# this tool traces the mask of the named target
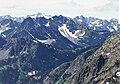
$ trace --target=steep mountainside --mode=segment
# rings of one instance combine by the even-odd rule
[[[46,83],[44,84],[52,84],[50,83],[57,84],[120,84],[120,34],[114,34],[110,36],[97,51],[88,57],[87,60],[84,56],[86,55],[83,55],[79,57],[76,58],[66,70],[59,75],[59,77],[57,76],[54,77],[54,75],[49,74],[50,76],[47,77],[44,82]],[[54,79],[55,79],[55,77],[59,79],[53,80]],[[54,73],[59,73],[57,72],[51,72]],[[59,70],[56,71],[61,71],[61,69]],[[59,67],[57,68],[59,69]],[[51,78],[52,80],[50,80]]]

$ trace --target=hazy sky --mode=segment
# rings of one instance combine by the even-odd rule
[[[106,18],[111,18],[113,17],[118,18],[119,12],[120,11],[119,4],[119,0],[0,0],[0,16],[3,15],[4,15],[21,16],[33,14],[38,12],[45,13],[47,15],[57,15],[61,14],[67,16],[73,17],[77,15],[93,16],[95,17],[104,18],[108,19]]]

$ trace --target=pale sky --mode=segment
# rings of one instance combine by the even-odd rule
[[[119,18],[120,13],[119,0],[0,0],[0,16],[4,15],[19,16],[24,16],[38,13],[39,12],[43,13],[47,15],[60,15],[60,14],[70,17],[80,16],[80,15],[96,17],[103,18],[107,18],[105,19],[112,18]]]

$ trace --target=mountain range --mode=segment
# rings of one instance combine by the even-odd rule
[[[107,84],[108,82],[114,84],[119,84],[120,74],[120,45],[119,47],[120,41],[120,25],[117,19],[113,18],[109,20],[105,20],[93,17],[76,16],[75,18],[72,18],[60,15],[59,16],[55,15],[56,16],[47,15],[40,13],[36,14],[30,15],[23,17],[13,17],[9,15],[4,16],[0,16],[0,84]]]

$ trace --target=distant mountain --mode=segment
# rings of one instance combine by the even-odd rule
[[[38,14],[34,14],[20,17],[15,17],[8,15],[6,15],[0,16],[0,21],[7,19],[10,19],[18,22],[22,22],[24,19],[29,17],[34,18],[40,17],[51,18],[53,16],[49,15],[46,15],[42,13],[36,13]]]
[[[26,19],[28,17],[34,18],[43,17],[45,17],[47,19],[52,18],[52,15],[46,15],[43,13],[36,13],[38,14],[27,15]]]
[[[29,15],[23,18],[24,17],[19,17],[23,19],[22,23],[17,20],[13,19],[13,17],[9,16],[10,17],[6,16],[4,20],[2,20],[0,26],[1,24],[0,33],[5,33],[5,32],[14,28],[19,30],[19,28],[32,25],[30,26],[34,29],[31,30],[35,30],[37,28],[38,31],[40,27],[41,28],[44,28],[39,30],[42,31],[44,30],[44,33],[41,38],[40,34],[38,37],[42,39],[47,39],[48,37],[52,37],[54,40],[54,38],[58,39],[58,35],[68,39],[68,40],[77,45],[81,45],[85,46],[90,45],[94,45],[96,42],[96,46],[97,45],[101,44],[110,33],[115,32],[119,32],[120,30],[120,24],[119,24],[117,19],[114,19],[114,18],[109,21],[96,18],[90,17],[89,18],[82,16],[78,16],[74,18],[65,17],[61,15],[59,16],[53,16],[47,15],[40,13],[37,14]],[[13,24],[7,21],[5,20],[10,20],[14,23]],[[88,40],[90,39],[95,39],[92,41]],[[12,28],[9,25],[9,24],[12,25]],[[46,37],[46,38],[44,37],[45,35]],[[45,33],[46,31],[46,35]],[[2,24],[3,23],[5,24]],[[53,33],[54,32],[56,33]],[[5,34],[4,35],[5,37]],[[48,34],[50,35],[47,35]],[[54,35],[55,34],[57,35]],[[62,35],[59,35],[60,34]],[[94,37],[95,36],[97,37]]]
[[[119,24],[117,19],[114,19],[114,18],[109,21],[91,17],[78,16],[74,18],[66,17],[61,15],[57,16],[52,16],[39,13],[37,14],[30,15],[23,17],[19,17],[15,18],[10,16],[1,16],[0,23],[0,83],[5,84],[17,84],[15,83],[22,84],[35,84],[39,83],[42,84],[45,82],[44,81],[49,84],[50,80],[45,77],[49,74],[53,74],[54,79],[51,84],[58,79],[54,74],[59,76],[60,77],[63,72],[72,64],[75,59],[79,61],[80,65],[75,64],[75,69],[79,69],[82,65],[81,60],[76,59],[79,58],[80,56],[80,59],[84,56],[86,59],[94,53],[103,43],[108,37],[111,34],[120,32],[120,24]],[[53,72],[60,69],[59,73],[55,73]],[[60,65],[61,68],[59,68]],[[58,68],[56,69],[57,66]],[[72,73],[74,72],[73,70]]]
[[[5,16],[0,16],[0,21],[7,19],[10,19],[18,22],[22,22],[24,18],[25,17],[13,17],[9,15],[3,15]]]

